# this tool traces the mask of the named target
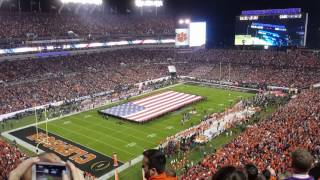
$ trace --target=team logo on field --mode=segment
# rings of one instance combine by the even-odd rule
[[[91,170],[96,172],[99,171],[107,169],[110,165],[111,163],[107,161],[100,161],[95,163],[90,166]]]
[[[39,134],[33,134],[29,136],[25,137],[28,139],[37,143],[42,143],[44,147],[48,148],[61,155],[62,156],[67,157],[71,160],[75,161],[78,164],[84,164],[96,159],[96,155],[88,152],[84,150],[80,147],[74,146],[76,145],[69,144],[53,136],[48,136],[44,133],[40,132]]]

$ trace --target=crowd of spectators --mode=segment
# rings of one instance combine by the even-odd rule
[[[307,149],[317,161],[320,157],[320,140],[318,135],[320,132],[320,92],[317,90],[308,90],[303,92],[294,99],[293,99],[286,105],[281,107],[271,116],[256,124],[249,127],[240,135],[230,143],[219,149],[213,154],[209,154],[197,164],[189,169],[182,177],[182,179],[207,179],[211,176],[221,167],[232,165],[239,166],[251,163],[255,164],[261,173],[269,167],[274,168],[276,175],[282,175],[287,173],[291,169],[290,159],[291,161],[290,153],[299,148]]]
[[[190,74],[191,76],[203,79],[227,81],[236,82],[240,84],[263,84],[290,87],[292,86],[300,88],[307,87],[314,83],[318,83],[320,76],[320,70],[319,72],[320,62],[319,58],[314,52],[292,51],[263,51],[241,50],[204,50],[193,54],[191,58],[197,62],[201,61],[203,64],[196,66]]]
[[[6,179],[11,171],[16,168],[17,165],[20,164],[22,159],[26,157],[26,155],[19,150],[16,146],[17,145],[12,145],[1,139],[0,140],[0,179]]]
[[[320,61],[318,57],[311,52],[306,52],[295,51],[289,52],[267,51],[214,50],[200,50],[185,54],[171,48],[158,48],[144,49],[132,48],[130,49],[116,50],[93,54],[82,54],[70,56],[58,57],[52,57],[45,59],[30,59],[18,61],[8,61],[0,63],[0,93],[1,97],[0,104],[0,114],[6,113],[58,101],[75,98],[88,95],[102,92],[144,81],[169,75],[167,68],[168,65],[175,65],[177,69],[178,75],[192,76],[201,79],[228,81],[240,84],[250,83],[251,84],[262,84],[289,87],[293,86],[300,88],[309,87],[311,84],[318,83],[320,76]]]
[[[61,57],[46,59],[36,59],[21,61],[0,63],[0,69],[3,70],[0,74],[0,79],[4,81],[1,85],[1,97],[5,97],[0,102],[1,106],[0,114],[27,108],[50,102],[65,100],[102,92],[112,90],[119,86],[123,86],[161,77],[167,75],[166,65],[155,65],[149,60],[156,56],[161,58],[160,51],[142,51],[128,50],[126,51],[120,51],[97,54],[90,54],[65,57]],[[144,56],[140,56],[139,53],[144,53]]]
[[[279,86],[286,87],[290,87],[305,88],[310,86],[310,84],[318,83],[320,76],[320,71],[316,69],[312,70],[306,69],[284,68],[277,68],[269,66],[259,66],[254,67],[247,65],[239,65],[225,64],[221,66],[221,75],[220,72],[220,66],[218,65],[209,66],[212,69],[208,70],[208,66],[204,65],[203,67],[199,67],[202,71],[191,74],[191,76],[196,77],[202,79],[213,80],[220,81],[218,80],[236,82],[239,84],[261,84]]]
[[[102,36],[114,35],[174,35],[175,31],[175,19],[169,16],[163,16],[161,15],[150,18],[149,16],[121,15],[112,15],[110,14],[106,15],[75,14],[71,13],[67,14],[41,13],[19,13],[16,12],[12,13],[2,13],[0,16],[0,23],[2,28],[0,30],[0,39],[17,38],[26,38],[28,34],[33,34],[33,36],[50,38],[65,37],[71,34],[67,32],[71,31],[80,37],[88,37],[89,34],[94,35],[104,35]]]
[[[222,167],[209,179],[214,180],[270,180],[274,180],[278,179],[285,180],[319,180],[319,166],[313,166],[313,162],[314,160],[311,154],[307,150],[303,149],[296,149],[291,155],[292,161],[288,162],[292,168],[290,171],[293,174],[285,176],[279,178],[271,167],[269,167],[265,170],[263,172],[259,172],[258,168],[253,164],[249,163],[240,167],[232,166],[233,165]]]

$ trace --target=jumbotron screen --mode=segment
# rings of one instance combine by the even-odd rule
[[[238,16],[236,20],[236,24],[235,45],[253,45],[276,46],[294,46],[298,47],[305,46],[306,42],[307,14],[298,14],[294,15],[282,15],[260,16]]]
[[[206,44],[206,22],[191,22],[189,28],[190,39],[189,46],[192,47],[198,47],[202,46]]]

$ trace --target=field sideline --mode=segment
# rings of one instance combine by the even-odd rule
[[[157,93],[168,90],[170,90],[202,96],[208,98],[204,101],[198,102],[193,106],[189,106],[156,119],[145,124],[138,124],[125,121],[110,117],[108,120],[105,119],[97,113],[97,109],[84,112],[53,121],[48,123],[48,130],[52,133],[108,156],[111,157],[114,152],[116,152],[118,156],[118,160],[124,163],[137,157],[146,149],[155,147],[169,136],[173,135],[191,126],[199,123],[201,118],[204,116],[204,109],[209,113],[223,111],[232,104],[236,102],[241,97],[246,98],[254,95],[249,93],[204,87],[192,85],[181,84],[174,87],[172,87],[156,92]],[[194,106],[197,110],[197,114],[192,116],[191,120],[186,123],[182,127],[181,122],[184,112],[190,111]],[[40,128],[45,129],[45,125],[41,123]],[[108,106],[113,106],[116,104],[112,104]],[[150,94],[145,95],[149,96]]]

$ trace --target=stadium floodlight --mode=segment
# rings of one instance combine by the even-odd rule
[[[163,0],[136,0],[135,3],[136,6],[139,7],[162,7],[163,5]]]
[[[90,4],[97,5],[101,5],[103,4],[102,0],[61,0],[62,3],[65,4],[73,3],[78,4]]]
[[[179,19],[178,23],[181,25],[187,24],[185,25],[187,25],[191,23],[191,20],[187,18],[188,19]]]

